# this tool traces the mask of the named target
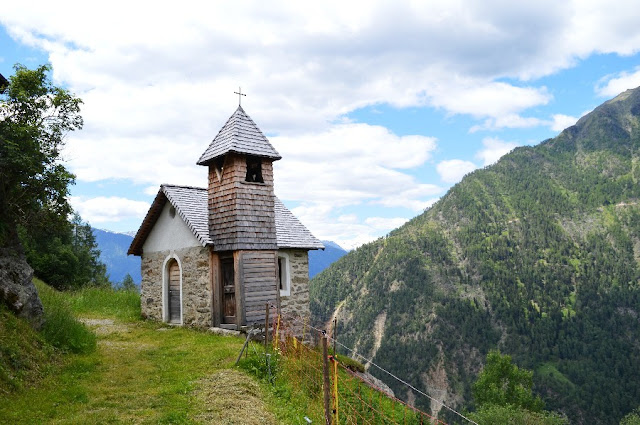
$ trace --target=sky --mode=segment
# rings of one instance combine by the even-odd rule
[[[45,63],[52,64],[52,80],[82,98],[83,129],[66,136],[63,154],[66,166],[76,175],[69,202],[94,227],[120,232],[137,230],[162,183],[206,187],[206,168],[195,163],[238,105],[237,88],[243,88],[242,106],[283,157],[274,164],[275,193],[319,239],[333,240],[348,250],[380,237],[429,208],[468,172],[490,165],[516,146],[533,145],[554,136],[604,101],[640,84],[640,4],[636,1],[420,1],[314,2],[284,1],[200,2],[186,0],[163,8],[159,2],[8,2],[0,15],[0,73],[9,78],[16,62],[32,68]]]

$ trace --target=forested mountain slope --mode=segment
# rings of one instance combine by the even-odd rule
[[[316,321],[325,322],[337,313],[339,339],[378,364],[403,377],[448,404],[470,408],[470,387],[489,349],[496,347],[512,356],[518,365],[535,370],[536,390],[544,397],[548,408],[565,412],[573,423],[615,424],[640,403],[640,88],[626,92],[600,106],[556,137],[533,147],[519,147],[495,164],[472,173],[455,186],[432,208],[385,237],[349,253],[311,281],[311,309]],[[389,383],[400,397],[410,397],[404,389]],[[428,408],[428,399],[418,398],[416,404]]]

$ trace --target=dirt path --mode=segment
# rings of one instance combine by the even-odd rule
[[[63,366],[36,387],[12,394],[5,404],[11,409],[0,411],[0,415],[13,424],[98,424],[111,423],[144,424],[278,424],[277,420],[264,403],[266,395],[254,379],[233,366],[243,342],[241,338],[215,335],[178,327],[169,327],[149,322],[125,322],[106,317],[81,319],[98,337],[97,349],[93,353],[82,355],[68,355]]]

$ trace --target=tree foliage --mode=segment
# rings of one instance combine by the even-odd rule
[[[501,406],[513,406],[535,412],[541,411],[543,407],[543,401],[532,393],[533,382],[533,372],[520,368],[512,362],[511,355],[501,355],[499,351],[491,350],[487,356],[486,364],[473,386],[473,394],[476,405],[480,407],[490,404]]]
[[[66,198],[69,186],[75,178],[60,162],[60,153],[66,133],[81,128],[83,123],[80,113],[80,100],[65,90],[53,85],[48,76],[51,67],[46,65],[30,70],[21,65],[15,65],[15,72],[2,96],[0,104],[0,242],[5,242],[16,233],[18,224],[30,228],[36,227],[42,230],[63,227],[71,210]]]
[[[485,425],[568,425],[567,419],[555,413],[546,411],[534,412],[521,408],[510,405],[504,406],[489,404],[484,406],[476,412],[469,414],[470,418],[479,424]]]
[[[640,425],[640,408],[638,408],[632,412],[627,415],[621,420],[620,425]]]
[[[124,290],[125,291],[137,291],[138,289],[133,278],[132,277],[128,272],[120,283],[120,289]]]
[[[61,162],[61,151],[66,133],[82,128],[83,121],[80,112],[80,100],[64,89],[54,86],[48,75],[50,67],[46,65],[30,70],[21,65],[15,65],[15,72],[2,95],[0,105],[0,245],[11,246],[18,250],[23,250],[36,275],[41,276],[57,289],[75,288],[89,284],[99,285],[108,283],[105,266],[99,261],[99,252],[91,227],[75,213],[69,222],[72,210],[67,200],[70,185],[74,183],[74,177]]]

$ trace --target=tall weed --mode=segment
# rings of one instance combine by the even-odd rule
[[[85,326],[76,320],[72,312],[67,294],[59,292],[38,279],[34,279],[34,281],[44,308],[44,324],[41,330],[41,333],[47,342],[61,350],[77,353],[87,353],[93,351],[96,346],[96,336]]]

